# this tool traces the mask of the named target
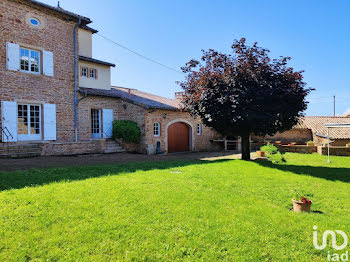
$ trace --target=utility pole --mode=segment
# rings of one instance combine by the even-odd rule
[[[336,101],[335,103],[336,99],[335,101],[336,96],[334,94],[333,99],[333,104],[334,118],[336,115],[336,104],[335,106]]]

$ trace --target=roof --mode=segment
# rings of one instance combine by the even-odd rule
[[[301,128],[302,129],[311,129],[314,134],[319,134],[323,136],[327,136],[328,135],[328,131],[325,125],[330,123],[335,124],[350,124],[350,117],[337,117],[317,116],[307,116],[302,118],[299,124],[295,126],[295,129]],[[350,128],[348,127],[336,127],[334,128],[330,128],[329,131],[330,137],[334,139],[350,139]]]
[[[94,33],[98,33],[98,30],[97,30],[85,25],[79,27],[83,29],[84,29],[93,33],[94,35]]]
[[[83,56],[79,56],[80,61],[81,60],[90,62],[104,65],[113,67],[117,66],[115,64],[99,60]]]
[[[72,18],[77,21],[80,19],[84,24],[88,24],[92,22],[88,17],[82,16],[72,12],[66,10],[60,7],[55,7],[35,0],[24,0],[21,2],[32,4],[41,8],[43,8],[51,10],[58,13],[59,14],[67,16]]]
[[[111,87],[111,90],[106,90],[89,88],[79,87],[80,92],[85,93],[88,95],[102,96],[107,97],[119,98],[147,109],[155,109],[176,110],[180,110],[179,103],[175,100],[171,99],[151,94],[140,91],[135,89],[131,89],[120,87]],[[130,94],[128,93],[130,89]]]

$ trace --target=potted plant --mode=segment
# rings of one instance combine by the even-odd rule
[[[265,157],[265,152],[263,151],[256,151],[257,158],[258,157]]]
[[[307,144],[307,146],[314,146],[314,142],[312,141],[308,141]]]
[[[292,203],[293,201],[293,210],[296,212],[310,212],[312,201],[307,198],[311,196],[310,194],[304,194],[299,192],[295,192],[293,196]]]

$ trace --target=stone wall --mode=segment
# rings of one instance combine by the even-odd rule
[[[147,148],[155,150],[157,141],[159,141],[161,145],[161,149],[164,153],[168,151],[167,146],[167,130],[169,126],[173,123],[178,122],[183,122],[190,126],[192,138],[192,151],[211,151],[222,150],[222,146],[214,143],[210,140],[221,138],[222,136],[210,128],[206,127],[202,124],[202,131],[201,135],[197,135],[197,124],[201,123],[199,119],[195,119],[191,117],[189,113],[185,112],[168,110],[147,110],[145,116],[145,128],[146,132],[145,137],[145,144]],[[160,128],[160,137],[155,137],[153,133],[153,126],[155,122],[159,122],[161,127]]]
[[[330,155],[337,156],[350,156],[350,147],[330,147]],[[318,146],[317,148],[317,152],[322,155],[328,155],[328,147]]]
[[[59,143],[59,142],[46,143],[42,144],[41,148],[42,152],[42,156],[48,156],[69,155],[92,154],[96,154],[103,153],[106,145],[106,141],[104,140],[92,140],[94,141],[74,142],[63,142]]]
[[[56,104],[57,116],[57,141],[73,141],[74,137],[74,115],[73,102],[74,80],[74,50],[73,33],[75,22],[64,20],[54,12],[44,10],[32,7],[29,3],[24,4],[13,0],[0,0],[0,55],[0,101],[15,101],[19,102],[40,104],[49,103]],[[53,52],[54,56],[54,76],[37,75],[15,71],[10,71],[6,69],[6,42],[12,42],[24,47],[41,51],[45,50]],[[41,20],[41,27],[35,28],[28,24],[28,15],[33,15]]]
[[[309,154],[316,153],[317,151],[317,146],[298,145],[290,145],[292,146],[286,145],[287,146],[281,145],[275,145],[279,150],[281,152],[291,152],[296,153]]]
[[[266,136],[265,139],[273,142],[275,141],[290,142],[304,142],[311,141],[313,140],[312,131],[309,129],[292,129],[281,133],[277,133],[273,136]]]
[[[78,107],[79,125],[79,130],[78,132],[80,140],[91,140],[91,109],[113,109],[114,120],[129,120],[133,121],[137,123],[141,130],[141,140],[140,144],[131,150],[141,153],[145,153],[145,113],[145,109],[139,106],[122,100],[117,98],[113,98],[96,96],[88,96],[80,102]],[[103,123],[103,116],[102,114],[101,119],[102,125]],[[103,124],[101,129],[103,130]]]

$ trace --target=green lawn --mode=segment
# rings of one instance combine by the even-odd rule
[[[312,155],[286,154],[287,163],[279,165],[263,162],[249,162],[238,160],[208,162],[192,161],[127,164],[104,166],[22,171],[0,174],[0,261],[55,260],[68,261],[86,260],[99,261],[124,260],[145,261],[175,260],[230,261],[327,261],[327,249],[318,252],[312,245],[313,226],[317,224],[320,234],[325,230],[343,230],[350,236],[350,158],[332,157],[333,163],[328,165],[324,156]],[[303,190],[314,194],[312,208],[318,212],[299,214],[290,211],[293,189]]]

